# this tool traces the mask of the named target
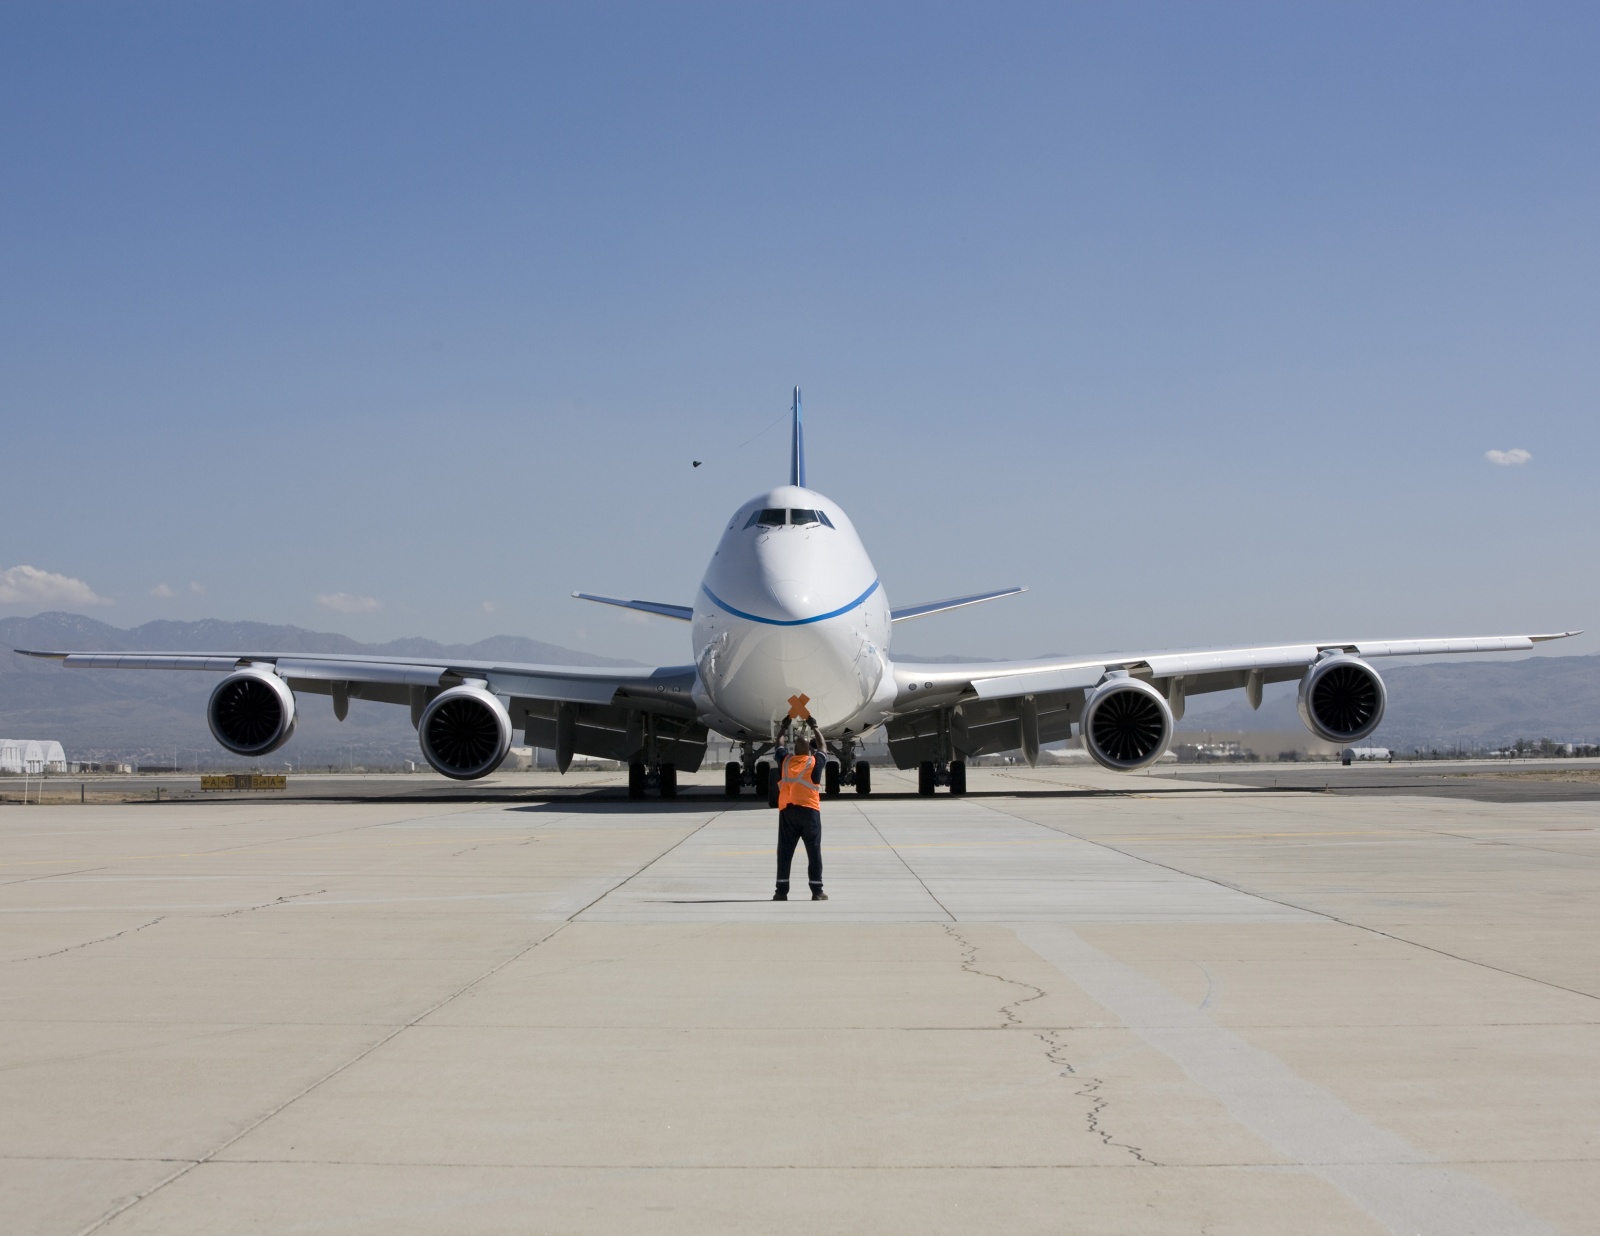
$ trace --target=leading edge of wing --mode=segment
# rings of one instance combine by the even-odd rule
[[[1021,593],[1027,591],[1026,586],[1016,586],[998,590],[906,607],[891,609],[891,621],[896,623]]]
[[[574,598],[629,609],[645,612],[681,621],[693,621],[693,607],[631,599],[627,600],[577,592],[571,594]]]
[[[1311,665],[1323,653],[1344,651],[1364,657],[1423,656],[1457,654],[1526,651],[1543,642],[1570,637],[1582,632],[1570,631],[1560,633],[1422,639],[1342,641],[1220,649],[1181,650],[1008,661],[961,663],[894,663],[897,680],[936,690],[970,685],[982,698],[1088,686],[1107,669],[1123,669],[1155,678],[1250,670],[1288,670]]]
[[[343,677],[360,678],[363,671],[374,671],[371,681],[388,680],[388,671],[419,671],[431,675],[502,673],[580,680],[613,680],[634,685],[695,674],[695,666],[582,666],[439,658],[411,658],[342,653],[266,652],[178,652],[50,651],[12,649],[19,655],[56,660],[71,668],[229,670],[254,662],[290,666],[296,671],[288,676],[336,679]]]
[[[382,657],[341,654],[275,653],[192,653],[50,652],[15,650],[23,654],[61,661],[67,668],[232,671],[252,663],[273,665],[278,675],[288,681],[378,684],[391,688],[443,689],[470,679],[483,680],[496,695],[585,704],[609,705],[623,699],[646,711],[691,709],[696,666],[634,667],[590,667],[490,661]]]

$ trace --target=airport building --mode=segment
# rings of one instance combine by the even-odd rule
[[[21,775],[41,775],[47,773],[66,773],[67,761],[62,745],[58,742],[50,740],[31,740],[0,738],[0,773],[9,773]]]

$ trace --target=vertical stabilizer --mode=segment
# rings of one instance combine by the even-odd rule
[[[797,385],[794,389],[792,409],[793,420],[792,425],[791,461],[790,484],[801,487],[807,487],[800,389]]]

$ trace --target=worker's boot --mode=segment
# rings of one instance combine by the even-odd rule
[[[772,899],[774,901],[788,901],[788,890],[785,888],[777,888],[774,893]]]
[[[827,894],[820,889],[812,889],[812,901],[821,901],[829,899]]]

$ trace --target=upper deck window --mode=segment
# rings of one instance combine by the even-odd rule
[[[780,508],[766,508],[753,511],[745,525],[745,529],[757,525],[766,526],[783,526],[785,522],[785,511]]]

